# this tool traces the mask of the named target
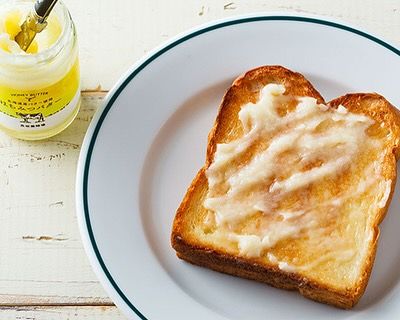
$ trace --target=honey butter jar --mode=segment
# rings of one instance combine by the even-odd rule
[[[74,119],[79,111],[80,101],[80,78],[77,39],[75,27],[69,12],[63,3],[59,0],[47,20],[46,29],[37,34],[26,52],[21,49],[14,39],[21,30],[21,26],[33,6],[33,1],[13,0],[4,1],[0,0],[0,127],[10,135],[21,139],[36,140],[51,137],[66,128]]]

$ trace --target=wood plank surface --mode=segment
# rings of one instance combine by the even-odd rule
[[[52,306],[50,307],[15,307],[5,308],[7,307],[0,308],[0,319],[5,320],[76,320],[80,319],[99,320],[119,320],[126,319],[118,310],[116,307],[106,306],[76,306],[64,307]]]
[[[74,190],[76,165],[82,140],[94,112],[102,100],[104,94],[83,94],[80,114],[70,127],[62,133],[45,141],[35,142],[23,141],[12,138],[0,131],[0,222],[1,226],[0,239],[0,305],[51,304],[111,304],[110,300],[98,282],[89,264],[81,243],[75,212]]]

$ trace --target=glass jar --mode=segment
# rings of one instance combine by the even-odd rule
[[[35,140],[47,138],[56,134],[65,129],[74,119],[79,111],[80,101],[80,79],[77,38],[75,27],[69,12],[63,3],[59,1],[51,13],[48,22],[49,24],[47,28],[51,27],[50,17],[59,24],[61,28],[60,34],[53,44],[46,48],[35,53],[11,53],[0,50],[0,127],[9,134],[20,139]],[[8,10],[22,10],[24,19],[33,5],[32,1],[13,0],[1,5],[0,16]]]

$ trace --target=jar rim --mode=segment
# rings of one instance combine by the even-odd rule
[[[16,54],[4,53],[0,51],[0,56],[5,64],[14,64],[18,65],[28,63],[39,63],[46,60],[50,59],[54,57],[61,51],[64,46],[71,28],[73,25],[72,19],[69,11],[62,1],[58,1],[54,9],[53,8],[53,13],[60,9],[61,17],[63,20],[63,28],[62,32],[54,44],[42,51],[37,53],[31,54],[18,53]],[[35,2],[31,0],[8,0],[5,4],[20,3],[32,4]]]

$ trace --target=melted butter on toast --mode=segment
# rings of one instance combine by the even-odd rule
[[[367,248],[366,241],[371,238],[368,225],[362,217],[368,215],[371,203],[380,207],[385,207],[391,188],[391,181],[379,179],[382,162],[384,158],[386,132],[369,117],[349,112],[343,105],[335,109],[319,103],[314,98],[286,96],[284,85],[269,84],[261,90],[258,102],[245,104],[238,115],[244,129],[241,138],[217,146],[213,161],[206,172],[209,190],[203,205],[209,211],[206,223],[206,233],[235,244],[240,255],[248,257],[266,257],[271,263],[288,272],[329,268],[334,268],[336,263],[345,263],[364,253],[359,248]],[[350,272],[357,269],[357,265],[350,266],[346,276],[354,278],[358,275]]]

